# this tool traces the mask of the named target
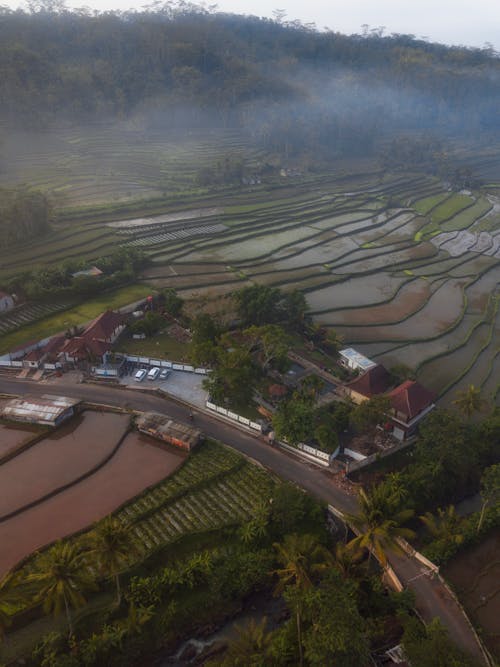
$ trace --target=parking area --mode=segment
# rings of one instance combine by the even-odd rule
[[[150,372],[157,367],[144,364],[133,363],[129,362],[125,368],[125,372],[120,379],[121,383],[131,388],[152,389],[158,388],[175,397],[199,407],[204,407],[207,399],[207,392],[203,389],[202,384],[204,376],[189,372],[169,369],[158,369],[158,373],[153,372],[154,378],[150,377]]]

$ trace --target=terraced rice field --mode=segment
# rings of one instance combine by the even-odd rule
[[[257,508],[271,491],[272,478],[260,468],[249,462],[235,452],[213,442],[205,442],[185,460],[184,465],[168,478],[161,481],[133,500],[122,506],[115,514],[120,520],[132,524],[132,532],[135,545],[135,560],[140,561],[152,554],[155,550],[163,548],[189,534],[208,531],[227,526],[240,524],[253,516]],[[156,451],[160,457],[171,452],[170,447],[167,452],[149,437],[131,433],[125,441],[123,448],[135,449],[141,452]],[[84,482],[70,490],[72,494],[89,491]],[[30,570],[36,566],[36,554],[24,567]],[[83,534],[75,539],[85,540],[87,535]],[[144,469],[138,458],[136,465]],[[183,457],[182,453],[174,451],[175,455]],[[106,467],[100,472],[105,475]],[[99,482],[105,482],[103,477]]]
[[[497,308],[500,256],[500,224],[493,223],[500,207],[498,196],[489,191],[456,193],[445,191],[441,183],[429,177],[402,174],[383,177],[365,177],[362,183],[347,185],[333,178],[310,189],[309,196],[282,198],[262,204],[225,208],[217,218],[227,228],[215,237],[192,237],[172,243],[143,243],[153,263],[146,275],[156,286],[173,286],[185,297],[204,304],[217,303],[222,316],[231,312],[231,300],[226,297],[234,290],[253,282],[305,291],[314,319],[344,336],[344,340],[389,366],[404,363],[415,369],[419,378],[443,396],[445,405],[457,390],[472,382],[484,388],[493,403],[499,397],[492,375],[498,360]]]
[[[10,312],[0,316],[0,334],[6,334],[28,324],[41,320],[52,314],[68,309],[72,305],[69,303],[61,303],[28,304],[22,305]]]
[[[244,155],[250,166],[259,156],[259,151],[251,148],[249,140],[240,134],[229,131],[193,131],[188,133],[172,132],[142,127],[132,122],[112,125],[104,123],[82,128],[59,128],[53,132],[47,130],[42,134],[34,133],[27,135],[5,130],[2,151],[5,164],[0,176],[0,184],[10,185],[22,182],[47,191],[58,205],[86,205],[97,202],[110,202],[135,198],[142,198],[196,188],[195,177],[199,169],[212,166],[219,160],[228,155],[235,157]]]
[[[201,306],[228,319],[234,314],[231,293],[242,286],[257,283],[305,291],[314,320],[343,334],[344,340],[389,366],[405,362],[424,380],[432,371],[433,385],[446,400],[474,379],[493,402],[498,400],[498,329],[496,311],[500,256],[500,162],[498,145],[458,146],[454,157],[457,164],[468,166],[486,185],[476,191],[450,192],[436,177],[412,173],[382,173],[373,161],[335,165],[331,172],[218,193],[193,192],[193,178],[198,168],[214,163],[220,154],[244,155],[251,164],[264,157],[248,145],[247,139],[232,132],[178,139],[131,127],[115,132],[106,127],[94,128],[84,135],[65,130],[52,145],[39,140],[19,156],[16,169],[50,190],[50,179],[65,184],[59,200],[65,204],[98,201],[118,202],[131,182],[129,197],[187,190],[186,198],[161,210],[156,218],[125,220],[90,214],[87,220],[66,210],[48,238],[33,241],[1,258],[0,278],[27,267],[42,266],[73,256],[95,258],[122,244],[140,247],[151,261],[143,278],[159,287],[171,286],[190,302],[188,307],[193,313]],[[43,155],[59,155],[50,170],[43,172]],[[487,333],[485,340],[475,332],[480,322]]]

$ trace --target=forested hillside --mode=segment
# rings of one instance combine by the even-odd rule
[[[316,145],[326,156],[370,152],[374,139],[389,131],[423,130],[438,134],[474,134],[498,129],[500,58],[489,48],[448,47],[419,40],[410,35],[381,36],[378,32],[349,36],[330,31],[319,32],[302,24],[216,13],[185,5],[166,5],[159,9],[137,12],[93,14],[89,11],[43,10],[32,13],[0,9],[0,83],[1,113],[4,124],[43,129],[62,121],[84,123],[113,118],[132,119],[146,127],[244,127],[268,149],[291,155]]]

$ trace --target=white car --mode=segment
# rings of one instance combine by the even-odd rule
[[[154,367],[150,369],[147,375],[149,380],[155,380],[158,376],[160,373],[160,368],[156,367]]]
[[[160,374],[160,379],[163,380],[167,379],[170,374],[170,370],[168,369],[163,369]]]
[[[146,376],[147,375],[147,371],[145,369],[141,369],[137,371],[135,375],[135,381],[138,382],[142,382]]]

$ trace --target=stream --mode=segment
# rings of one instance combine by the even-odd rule
[[[228,643],[235,639],[238,635],[238,629],[243,628],[252,621],[260,623],[265,616],[268,620],[267,629],[274,629],[282,622],[287,614],[285,601],[281,598],[274,598],[263,594],[253,597],[246,604],[244,609],[229,619],[218,629],[212,633],[205,636],[193,636],[186,640],[173,652],[161,656],[154,663],[155,667],[184,667],[190,665],[203,665],[205,661],[224,650]]]

